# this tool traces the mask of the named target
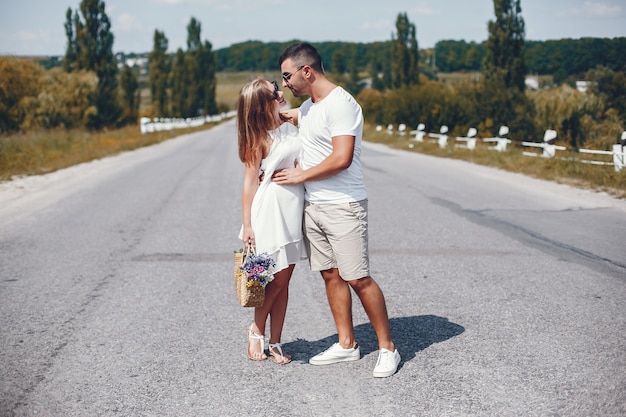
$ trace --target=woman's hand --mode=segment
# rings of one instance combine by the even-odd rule
[[[246,227],[244,225],[242,239],[244,247],[251,246],[255,246],[255,236],[251,226]]]

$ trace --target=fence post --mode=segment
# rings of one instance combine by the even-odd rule
[[[415,138],[411,140],[414,140],[420,142],[424,142],[424,136],[426,133],[424,129],[425,129],[425,125],[423,123],[419,123],[416,130],[412,130],[411,129],[410,134],[415,134]]]
[[[484,138],[482,142],[496,142],[496,145],[488,148],[501,152],[506,151],[507,144],[511,143],[511,141],[505,137],[509,132],[509,128],[505,125],[501,125],[499,129],[497,137],[491,138]]]
[[[476,137],[477,132],[476,128],[471,127],[469,129],[466,137],[456,137],[457,142],[458,141],[465,142],[465,144],[456,144],[455,147],[464,148],[468,149],[469,150],[474,150],[476,145],[477,138]]]

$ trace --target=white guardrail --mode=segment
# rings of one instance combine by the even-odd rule
[[[161,131],[165,131],[183,128],[196,127],[201,126],[206,123],[217,122],[236,116],[236,112],[235,110],[217,115],[213,115],[191,118],[157,118],[151,119],[143,116],[140,120],[140,125],[141,133],[143,134]]]
[[[619,144],[614,144],[611,150],[577,149],[579,154],[596,156],[596,158],[579,158],[574,160],[582,163],[613,166],[617,173],[626,167],[626,131],[623,131]],[[557,151],[564,151],[568,149],[564,146],[556,145],[557,131],[548,128],[544,133],[543,142],[531,142],[525,141],[521,142],[523,155],[531,157],[553,158],[557,155]],[[412,148],[416,145],[412,142],[423,143],[430,139],[438,144],[440,148],[445,148],[448,144],[448,126],[442,125],[437,133],[425,131],[425,125],[421,122],[416,129],[408,132],[411,137],[408,147]],[[508,126],[500,126],[497,137],[479,139],[486,144],[493,144],[487,148],[501,152],[506,151],[508,145],[513,141],[505,136],[510,132]],[[454,147],[471,150],[475,149],[479,140],[476,136],[478,131],[472,126],[465,137],[456,137]],[[405,124],[400,124],[397,131],[398,135],[405,135],[407,129]],[[390,123],[386,128],[387,134],[394,134],[394,126]],[[383,127],[379,125],[375,130],[382,131]]]

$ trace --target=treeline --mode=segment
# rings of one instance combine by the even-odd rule
[[[623,71],[626,67],[626,36],[617,38],[588,38],[525,42],[524,59],[529,73],[543,75],[554,75],[558,83],[570,76],[579,76],[598,65],[604,66],[614,71]],[[460,40],[441,40],[431,49],[420,50],[422,70],[431,74],[438,72],[447,73],[461,71],[480,71],[487,52],[486,41],[479,43]],[[288,45],[294,42],[273,42],[247,41],[216,50],[217,64],[217,71],[256,71],[275,70],[277,66],[277,58]],[[381,64],[390,58],[391,41],[369,43],[331,42],[321,42],[315,44],[325,60],[325,66],[328,71],[335,71],[339,62],[333,61],[332,56],[343,56],[345,66],[354,63],[359,71],[367,71],[374,61]]]
[[[524,57],[527,69],[530,73],[542,75],[553,75],[558,83],[573,75],[579,76],[598,65],[606,67],[614,71],[623,71],[626,67],[626,37],[617,38],[593,38],[567,39],[544,41],[525,41]],[[469,71],[480,71],[486,52],[486,42],[480,43],[447,40],[438,42],[434,49],[434,58],[430,64],[436,67],[438,71],[444,72]]]
[[[287,47],[300,40],[292,40],[285,42],[272,42],[250,41],[234,44],[229,47],[216,50],[217,70],[221,72],[232,71],[275,71],[278,67],[278,58]],[[334,71],[333,64],[347,65],[349,60],[360,69],[366,68],[375,57],[389,58],[391,41],[384,42],[364,43],[340,42],[321,42],[314,44],[324,59],[325,70]],[[331,59],[334,55],[343,57],[343,61],[333,63]]]

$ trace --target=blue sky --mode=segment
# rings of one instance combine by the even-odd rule
[[[162,30],[169,41],[169,49],[186,48],[186,27],[193,16],[202,24],[201,38],[212,43],[215,50],[248,40],[273,41],[305,40],[313,43],[323,41],[370,42],[389,40],[395,31],[395,21],[398,13],[407,13],[409,20],[416,25],[419,48],[429,48],[441,40],[460,40],[481,42],[487,38],[487,21],[494,19],[493,0],[397,0],[381,1],[359,0],[320,0],[308,2],[301,0],[105,0],[106,12],[112,22],[112,31],[115,37],[114,52],[147,52],[152,50],[154,29]],[[541,40],[588,37],[626,37],[626,0],[522,0],[522,15],[526,23],[526,40]],[[68,7],[77,10],[81,0],[0,0],[0,55],[63,55],[67,44],[64,30],[65,14]]]

